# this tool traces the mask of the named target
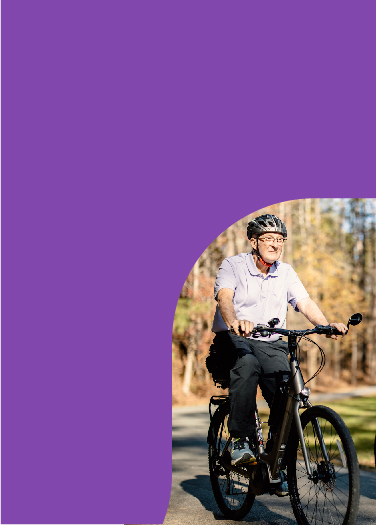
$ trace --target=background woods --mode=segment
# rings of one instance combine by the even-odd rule
[[[215,388],[205,366],[205,360],[214,334],[210,331],[216,304],[213,295],[214,280],[223,258],[251,250],[246,234],[247,223],[254,217],[263,213],[271,213],[280,217],[286,224],[288,236],[281,259],[294,267],[310,295],[318,304],[330,322],[346,322],[351,313],[362,312],[363,322],[346,337],[336,342],[317,336],[316,340],[326,353],[326,365],[323,372],[309,383],[317,390],[324,390],[327,384],[337,387],[361,383],[376,384],[376,199],[307,199],[280,203],[260,210],[242,219],[230,227],[209,245],[194,266],[183,287],[177,305],[174,322],[172,343],[173,403],[191,402],[193,398],[206,400],[212,392],[222,393]],[[317,347],[302,341],[301,348],[301,362],[306,380],[314,375],[320,363]],[[305,328],[309,322],[300,314],[295,312],[289,307],[287,318],[287,328]]]

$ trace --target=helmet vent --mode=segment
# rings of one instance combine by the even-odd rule
[[[271,214],[262,215],[257,217],[248,223],[247,231],[247,235],[250,240],[254,236],[258,237],[261,234],[269,232],[273,233],[278,233],[282,234],[285,239],[287,238],[287,232],[286,228],[284,224],[279,218]]]

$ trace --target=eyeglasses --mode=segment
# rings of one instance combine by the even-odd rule
[[[279,245],[283,245],[285,241],[285,239],[283,238],[265,237],[264,238],[260,238],[257,240],[264,242],[265,242],[266,245],[270,245],[274,243],[276,243]]]

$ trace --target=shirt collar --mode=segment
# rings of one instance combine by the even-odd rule
[[[252,256],[252,252],[251,252],[247,254],[246,263],[249,271],[251,275],[255,275],[255,276],[260,274],[260,272],[255,263]],[[265,276],[277,277],[278,275],[278,267],[280,263],[279,261],[276,261],[269,270],[268,274]]]

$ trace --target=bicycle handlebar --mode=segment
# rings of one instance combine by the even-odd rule
[[[291,330],[280,328],[275,328],[275,325],[280,322],[278,318],[274,318],[269,321],[268,325],[257,325],[250,333],[255,336],[267,337],[274,333],[285,336],[294,336],[299,337],[313,334],[328,335],[346,335],[348,331],[344,334],[333,327],[329,325],[316,325],[313,329],[299,330]],[[356,325],[360,323],[362,319],[362,315],[358,313],[352,315],[348,322],[347,327],[349,330],[349,325]]]
[[[259,335],[265,337],[274,333],[287,336],[291,335],[300,336],[315,334],[328,335],[347,335],[339,331],[333,327],[329,325],[318,325],[312,329],[300,330],[291,330],[279,328],[271,327],[267,325],[258,325],[252,330],[251,334],[255,336]]]

